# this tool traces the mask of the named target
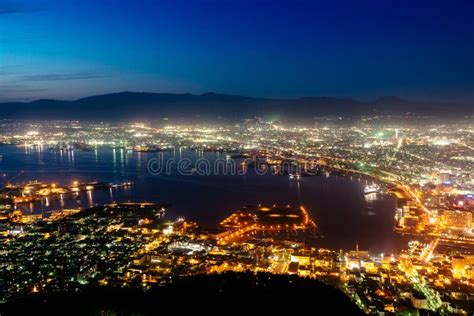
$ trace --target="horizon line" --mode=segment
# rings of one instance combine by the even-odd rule
[[[403,98],[396,95],[389,95],[391,94],[381,95],[368,99],[351,97],[323,95],[306,95],[295,97],[285,97],[281,98],[275,97],[266,97],[252,96],[240,94],[224,93],[209,91],[201,93],[181,92],[164,92],[142,91],[123,90],[121,91],[88,95],[69,99],[67,98],[63,99],[59,98],[41,98],[18,100],[0,100],[0,104],[9,103],[31,103],[39,101],[75,102],[84,99],[96,97],[129,93],[133,94],[182,95],[204,96],[207,95],[216,95],[238,97],[260,100],[287,100],[285,101],[308,99],[308,98],[333,99],[353,101],[363,103],[369,103],[378,101],[382,99],[386,99],[391,98],[406,102],[438,103],[444,103],[442,104],[451,103],[461,105],[465,105],[474,104],[474,100],[456,101],[452,100],[441,100],[437,101],[418,98]]]

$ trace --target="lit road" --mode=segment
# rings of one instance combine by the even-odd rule
[[[414,289],[422,293],[427,298],[428,306],[430,310],[436,311],[441,308],[442,302],[437,292],[431,289],[426,282],[423,277],[419,275],[412,265],[411,259],[407,257],[408,258],[401,259],[399,265],[400,270],[404,272],[407,278]]]
[[[426,252],[424,252],[422,258],[421,256],[421,260],[427,263],[430,261],[436,248],[438,244],[440,239],[438,238],[431,241],[431,242],[427,248]]]

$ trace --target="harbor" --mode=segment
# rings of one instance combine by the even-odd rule
[[[2,195],[3,195],[10,199],[14,205],[34,203],[48,198],[59,199],[78,197],[79,193],[89,192],[96,190],[108,190],[122,188],[129,188],[135,184],[132,182],[112,183],[106,182],[84,182],[74,181],[69,185],[60,185],[56,183],[35,180],[24,183],[6,183],[1,190]]]

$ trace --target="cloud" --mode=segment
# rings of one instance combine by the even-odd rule
[[[79,73],[53,74],[49,74],[29,75],[23,76],[21,79],[25,81],[58,81],[73,80],[77,80],[94,79],[103,78],[104,76],[99,74],[82,72],[77,72]]]
[[[49,91],[49,89],[43,88],[24,88],[13,90],[9,88],[0,88],[0,93],[2,96],[8,94],[14,94],[19,92],[22,93],[32,93]]]
[[[42,88],[33,88],[27,85],[19,84],[2,84],[0,87],[0,93],[12,92],[23,91],[32,92],[45,91],[48,89]]]
[[[38,96],[45,93],[50,90],[46,88],[42,88],[32,87],[27,85],[17,84],[0,84],[0,103],[6,102],[21,101],[30,101],[38,98]]]

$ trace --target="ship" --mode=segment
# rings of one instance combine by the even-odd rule
[[[237,153],[235,154],[227,154],[226,157],[228,159],[236,159],[248,158],[252,157],[248,154],[242,153]]]
[[[82,186],[91,188],[104,189],[110,188],[112,185],[111,183],[107,182],[100,182],[94,181],[92,182],[88,182],[84,184],[82,184]]]
[[[379,193],[380,191],[380,186],[376,184],[370,184],[372,185],[367,185],[364,189],[364,194],[368,194]]]
[[[292,180],[298,181],[300,179],[301,175],[298,173],[289,173],[289,179]]]
[[[133,148],[134,153],[135,152],[146,153],[151,153],[158,152],[160,149],[154,146],[140,146],[138,145]]]

